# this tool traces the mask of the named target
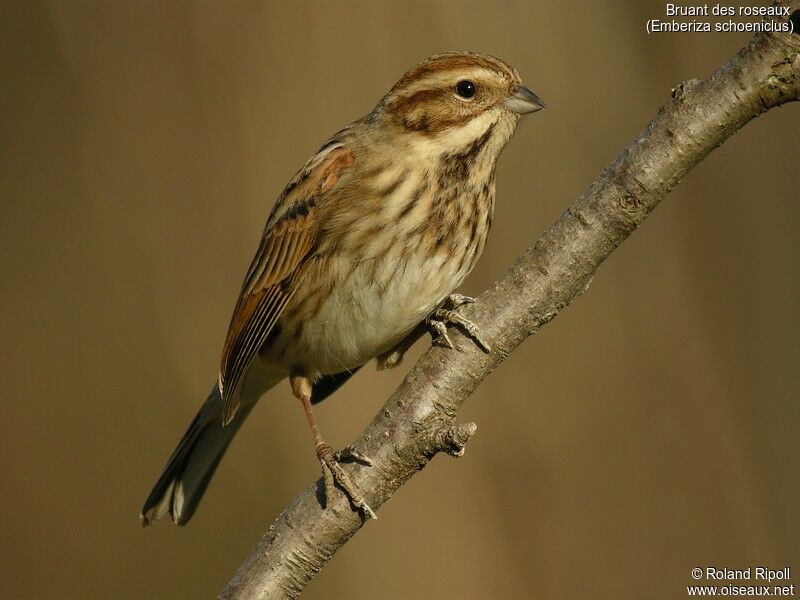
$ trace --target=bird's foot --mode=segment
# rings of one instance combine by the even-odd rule
[[[476,302],[475,298],[457,293],[455,293],[448,296],[443,303],[443,306],[446,306],[453,310],[457,309],[461,306],[465,304],[471,304]]]
[[[400,364],[404,355],[404,350],[397,348],[395,348],[385,353],[380,355],[376,358],[378,370],[382,370],[394,368]]]
[[[378,519],[374,512],[366,502],[361,493],[338,462],[344,462],[349,459],[371,465],[371,461],[350,447],[347,447],[334,453],[328,445],[322,445],[316,450],[322,467],[325,489],[326,506],[334,494],[336,485],[343,490],[352,504],[370,518]]]
[[[373,466],[372,460],[367,457],[355,449],[351,444],[339,450],[333,452],[333,454],[336,461],[340,463],[343,462],[357,462],[365,466]]]
[[[474,298],[460,294],[452,294],[426,319],[433,337],[433,343],[453,349],[453,344],[447,332],[447,325],[449,324],[460,327],[486,352],[491,352],[491,347],[481,338],[478,326],[474,323],[458,314],[457,309],[464,304],[475,303]]]

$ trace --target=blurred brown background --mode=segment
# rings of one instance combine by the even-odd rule
[[[404,71],[429,54],[469,48],[505,58],[552,107],[526,120],[500,161],[495,229],[483,259],[464,289],[473,294],[488,286],[636,135],[681,79],[705,76],[743,44],[747,34],[645,34],[645,20],[664,15],[661,2],[540,2],[2,2],[2,217],[0,221],[3,402],[0,575],[4,598],[214,598],[280,508],[319,474],[304,416],[286,386],[268,393],[231,448],[193,522],[185,529],[163,522],[143,532],[136,521],[141,503],[212,383],[230,311],[272,202],[295,169],[335,130],[366,112]],[[589,292],[513,355],[470,400],[462,418],[477,421],[480,430],[462,460],[439,458],[398,493],[310,586],[306,598],[684,598],[692,566],[800,568],[800,437],[800,214],[797,169],[800,152],[800,106],[790,104],[753,122],[700,165],[603,267]],[[390,373],[362,372],[318,411],[329,441],[344,446],[368,422],[410,365]]]

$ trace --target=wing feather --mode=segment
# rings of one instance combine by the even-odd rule
[[[294,291],[294,274],[313,248],[318,227],[315,207],[338,182],[343,169],[353,164],[353,154],[341,144],[328,144],[298,172],[278,199],[265,228],[260,245],[246,276],[238,302],[231,320],[222,355],[218,384],[224,404],[223,422],[227,425],[234,416],[239,405],[240,384],[248,366],[267,338]]]

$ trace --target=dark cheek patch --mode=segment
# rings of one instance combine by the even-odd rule
[[[407,97],[399,97],[388,109],[397,115],[406,128],[426,134],[435,134],[452,126],[464,123],[472,118],[472,114],[453,109],[453,105],[450,101],[451,89],[438,89],[436,90],[421,90]]]

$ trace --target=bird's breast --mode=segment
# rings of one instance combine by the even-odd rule
[[[289,368],[301,367],[311,375],[336,373],[357,367],[393,347],[406,336],[458,287],[474,266],[483,249],[491,220],[494,181],[488,181],[470,191],[455,188],[445,189],[406,175],[398,182],[386,181],[396,198],[385,197],[383,204],[357,218],[339,218],[350,225],[332,243],[322,249],[307,265],[269,343],[262,351],[262,359]],[[410,197],[414,201],[407,204],[403,197]]]

